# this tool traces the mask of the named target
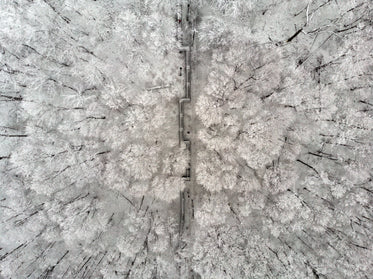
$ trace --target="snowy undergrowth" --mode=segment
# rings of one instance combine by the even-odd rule
[[[196,155],[195,216],[192,233],[184,248],[178,247],[178,193],[184,186],[181,177],[189,158],[185,151],[178,147],[177,130],[177,101],[183,94],[183,80],[178,74],[183,61],[177,49],[175,15],[177,11],[175,0],[84,1],[20,1],[0,1],[1,119],[0,273],[3,278],[186,278],[188,274],[180,274],[178,268],[183,257],[202,278],[370,278],[372,251],[372,128],[372,3],[363,0],[349,1],[312,0],[296,1],[194,0],[190,6],[198,16],[197,20],[192,77],[198,121],[194,121]]]
[[[86,3],[82,1],[3,1],[1,5],[0,20],[3,27],[0,33],[1,53],[1,88],[10,99],[18,120],[4,116],[6,140],[14,140],[2,150],[6,156],[2,171],[1,212],[1,275],[7,278],[79,278],[149,278],[155,274],[164,278],[174,278],[176,266],[173,253],[177,235],[177,215],[171,204],[185,185],[181,177],[188,161],[187,152],[179,149],[177,135],[177,100],[182,94],[182,81],[177,72],[183,61],[176,42],[175,4],[171,1],[99,1]]]
[[[204,278],[367,278],[373,275],[368,263],[372,255],[372,214],[370,205],[372,201],[373,130],[372,113],[372,40],[371,35],[372,5],[366,1],[200,1],[200,13],[196,59],[196,72],[203,73],[197,81],[198,95],[196,110],[200,123],[198,129],[197,181],[200,185],[196,205],[195,241],[190,249],[194,269]]]

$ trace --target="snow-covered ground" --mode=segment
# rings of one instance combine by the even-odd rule
[[[247,278],[329,278],[373,278],[372,260],[373,126],[372,2],[367,0],[334,1],[330,0],[231,0],[125,0],[95,1],[20,0],[0,2],[0,186],[0,278]],[[192,80],[191,103],[185,105],[185,131],[192,142],[190,158],[187,150],[178,146],[178,100],[184,96],[183,76],[179,74],[185,58],[180,52],[180,4],[185,8],[189,2],[196,38],[192,50]],[[179,232],[180,191],[185,188],[187,194],[185,231]],[[191,181],[186,184],[182,177],[191,163]]]
[[[367,278],[373,276],[369,261],[372,257],[372,213],[370,205],[372,201],[373,132],[372,111],[372,4],[367,1],[209,1],[200,4],[195,68],[197,102],[194,106],[199,120],[196,127],[195,156],[197,188],[195,203],[194,239],[191,250],[193,269],[204,278]]]

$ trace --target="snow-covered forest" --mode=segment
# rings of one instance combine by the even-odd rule
[[[368,0],[14,0],[0,3],[0,278],[147,278],[152,279],[174,278],[322,279],[373,279],[373,3]],[[179,142],[180,122],[179,100],[185,96],[186,67],[191,73],[190,102],[184,104],[183,126],[192,147]],[[190,50],[190,66],[185,56],[186,41]],[[185,179],[185,171],[190,168],[189,179]]]

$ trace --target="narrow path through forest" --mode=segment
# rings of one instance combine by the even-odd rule
[[[186,114],[185,105],[191,103],[191,75],[192,71],[191,66],[191,54],[193,42],[192,41],[192,33],[191,35],[192,24],[190,16],[190,4],[188,3],[185,5],[180,5],[181,14],[178,20],[181,25],[181,30],[182,34],[181,39],[181,46],[179,50],[184,57],[184,97],[179,100],[179,141],[180,147],[187,148],[191,156],[191,154],[190,127],[186,128],[185,122],[186,118]],[[185,223],[189,223],[189,218],[186,217],[187,201],[189,194],[189,190],[191,178],[191,166],[190,161],[183,177],[187,185],[185,189],[180,194],[180,213],[179,232],[181,237],[186,229],[187,231],[189,226]],[[190,105],[189,107],[189,113],[190,111]]]
[[[195,20],[192,16],[190,1],[183,5],[181,3],[178,8],[180,12],[178,22],[181,26],[181,38],[179,39],[180,47],[179,51],[184,57],[184,71],[182,71],[184,75],[184,97],[179,100],[179,144],[181,148],[186,148],[189,152],[189,164],[183,177],[185,180],[186,185],[184,190],[180,192],[180,197],[179,236],[179,249],[183,249],[187,246],[187,242],[183,241],[187,238],[191,236],[191,227],[194,216],[193,186],[195,185],[194,169],[195,167],[192,163],[192,155],[194,155],[192,136],[193,137],[194,124],[193,124],[194,120],[192,102],[191,78],[192,76],[192,54],[194,39]],[[191,268],[189,259],[186,259],[185,266],[180,268],[180,278],[198,278]]]

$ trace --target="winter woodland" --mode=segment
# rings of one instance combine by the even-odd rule
[[[132,278],[167,279],[184,278],[313,279],[373,279],[373,36],[373,3],[368,0],[197,0],[2,0],[0,7],[0,278]],[[185,105],[185,125],[190,128],[191,151],[179,142],[178,103],[184,96],[184,57],[180,51],[186,21],[191,22],[189,31],[193,36],[191,51],[191,102]],[[184,209],[187,226],[180,226],[180,215]],[[190,182],[183,178],[188,165],[191,169]]]

